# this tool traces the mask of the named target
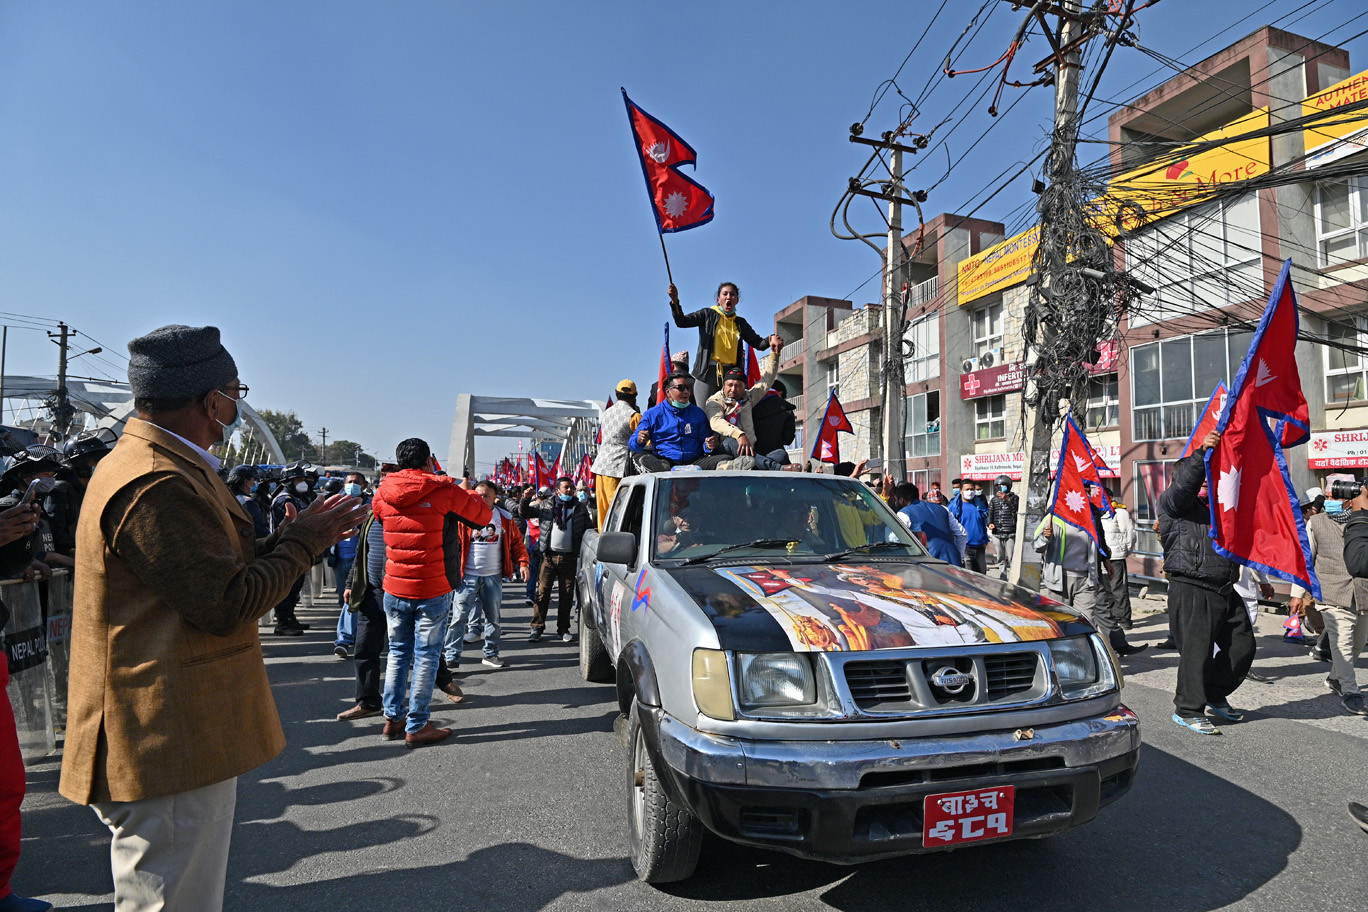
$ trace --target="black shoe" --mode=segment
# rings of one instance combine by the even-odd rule
[[[1348,813],[1357,825],[1366,832],[1368,832],[1368,807],[1354,802],[1348,802]]]
[[[533,628],[528,637],[528,642],[537,642],[541,640],[544,632],[542,628]]]
[[[1314,660],[1326,663],[1331,663],[1332,659],[1328,651],[1324,651],[1314,646],[1309,652],[1309,657]]]
[[[1337,696],[1342,696],[1342,687],[1339,681],[1335,678],[1331,676],[1327,676],[1325,680],[1325,686],[1333,693]]]
[[[1157,649],[1177,649],[1176,644],[1173,638],[1171,636],[1153,646]]]
[[[1148,644],[1135,645],[1125,644],[1119,647],[1113,647],[1118,656],[1132,656],[1143,652],[1148,648]]]
[[[288,636],[295,637],[303,635],[303,631],[297,627],[286,625],[279,625],[274,628],[274,635],[279,636]]]
[[[1342,705],[1346,712],[1360,716],[1368,716],[1368,708],[1366,708],[1361,695],[1356,693],[1352,694],[1345,694],[1341,699]]]

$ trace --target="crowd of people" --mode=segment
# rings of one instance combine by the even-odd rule
[[[607,519],[619,481],[632,474],[677,468],[802,471],[813,466],[789,463],[795,413],[776,377],[783,341],[761,338],[734,311],[740,292],[725,282],[713,308],[685,315],[671,286],[676,323],[700,328],[699,357],[678,353],[659,402],[641,410],[633,380],[618,383],[587,484],[561,478],[546,487],[446,476],[421,438],[404,439],[377,473],[324,477],[308,465],[224,467],[211,451],[239,428],[246,389],[215,327],[168,326],[128,343],[135,412],[119,438],[106,429],[79,434],[59,449],[15,446],[0,486],[0,576],[42,581],[58,567],[75,571],[67,725],[59,791],[92,809],[109,828],[117,907],[220,909],[238,777],[276,755],[285,743],[259,647],[259,621],[269,617],[275,637],[300,637],[307,628],[295,613],[316,566],[330,569],[339,601],[332,651],[355,662],[355,703],[336,718],[346,723],[379,716],[379,734],[415,749],[451,735],[430,719],[434,693],[458,704],[466,698],[458,682],[466,645],[480,644],[482,666],[503,670],[503,586],[514,581],[532,609],[526,639],[542,641],[556,596],[554,639],[573,644],[577,562],[584,534]],[[1254,605],[1271,594],[1269,583],[1211,548],[1201,449],[1174,466],[1173,482],[1158,500],[1158,531],[1169,589],[1170,646],[1179,650],[1174,722],[1203,735],[1244,717],[1229,699],[1252,669]],[[1350,503],[1321,495],[1308,509],[1308,535],[1324,595],[1317,609],[1306,592],[1294,588],[1290,609],[1323,635],[1311,652],[1331,665],[1325,684],[1350,714],[1365,715],[1354,667],[1368,634],[1368,511],[1368,489]],[[1010,477],[952,480],[947,490],[882,478],[879,493],[934,557],[978,573],[1009,578],[1021,504]],[[1043,590],[1088,615],[1119,657],[1143,651],[1125,638],[1133,622],[1125,560],[1136,545],[1136,526],[1122,503],[1094,510],[1095,536],[1047,515],[1027,543],[1041,554]],[[8,890],[18,851],[24,775],[12,721],[0,719],[0,912],[47,908]],[[1346,528],[1354,515],[1364,518],[1362,567],[1345,562]],[[770,347],[758,380],[741,365],[741,343]],[[865,476],[866,464],[835,464],[839,475]]]

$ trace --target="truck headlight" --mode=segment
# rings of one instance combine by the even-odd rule
[[[737,658],[739,674],[739,691],[741,703],[747,707],[763,707],[809,705],[816,702],[816,686],[811,662],[804,653],[766,653],[762,654],[739,654]]]
[[[730,670],[725,651],[699,648],[694,650],[692,660],[693,691],[696,703],[702,713],[712,718],[722,720],[734,720],[735,714],[732,695]]]
[[[1064,698],[1071,700],[1085,698],[1108,692],[1117,686],[1116,671],[1105,647],[1094,633],[1088,636],[1052,641],[1049,644],[1055,669]]]

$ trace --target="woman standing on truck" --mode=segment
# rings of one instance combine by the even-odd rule
[[[715,305],[686,314],[681,307],[676,286],[672,283],[668,289],[674,324],[680,328],[698,327],[699,343],[692,371],[696,383],[695,402],[704,402],[722,386],[722,374],[730,367],[742,366],[740,342],[744,341],[753,348],[778,347],[777,336],[762,338],[743,317],[737,315],[736,310],[740,298],[738,285],[725,281],[718,286]]]

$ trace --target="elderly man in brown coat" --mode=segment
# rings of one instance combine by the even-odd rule
[[[129,378],[139,417],[128,421],[123,437],[97,468],[86,494],[77,536],[68,726],[59,791],[70,800],[91,806],[113,834],[111,855],[118,910],[220,910],[239,777],[282,751],[284,739],[260,650],[257,623],[323,551],[357,525],[366,510],[358,500],[341,495],[317,501],[270,537],[257,540],[251,519],[218,475],[219,462],[207,449],[227,439],[241,423],[240,403],[247,391],[215,327],[166,326],[129,343]]]

